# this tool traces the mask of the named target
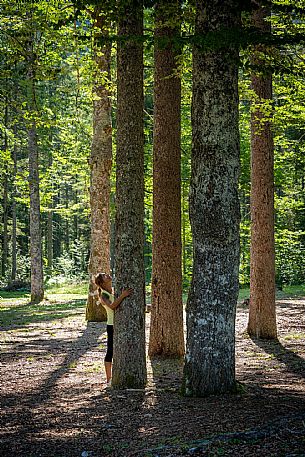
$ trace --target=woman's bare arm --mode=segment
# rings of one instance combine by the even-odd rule
[[[111,302],[106,294],[102,294],[100,290],[99,291],[99,301],[103,304],[109,307],[110,309],[115,310],[121,303],[126,297],[131,295],[133,291],[134,290],[130,288],[128,289],[123,290],[119,297],[118,297],[112,302]]]

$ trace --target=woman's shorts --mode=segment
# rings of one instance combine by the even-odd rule
[[[112,362],[113,354],[113,325],[107,325],[107,350],[105,358],[105,362]]]

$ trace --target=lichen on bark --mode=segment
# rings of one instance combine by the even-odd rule
[[[122,0],[119,4],[119,14],[118,35],[125,38],[118,41],[117,63],[117,126],[116,187],[116,243],[115,266],[116,280],[115,285],[116,295],[120,294],[123,288],[129,287],[133,289],[133,295],[126,298],[116,311],[114,325],[114,352],[112,384],[114,388],[143,388],[146,382],[145,323],[145,288],[144,265],[144,147],[143,114],[144,99],[143,94],[143,44],[140,38],[143,34],[143,5],[141,1],[131,0],[127,2]]]
[[[190,192],[190,215],[193,237],[194,259],[192,280],[187,305],[187,345],[184,376],[184,390],[187,395],[201,396],[235,390],[235,314],[238,291],[239,247],[239,223],[240,219],[238,193],[239,158],[238,97],[238,47],[224,42],[222,47],[203,49],[198,44],[193,47],[193,90],[192,113],[193,135],[192,158],[192,170]],[[222,2],[209,0],[205,2],[197,2],[196,25],[195,35],[204,35],[207,31],[215,32],[239,28],[240,20],[236,1],[228,0]]]

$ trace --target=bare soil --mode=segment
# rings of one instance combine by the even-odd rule
[[[0,456],[25,457],[74,457],[189,456],[305,456],[305,298],[277,301],[279,342],[251,340],[245,331],[248,311],[244,306],[238,306],[236,329],[236,370],[240,388],[239,393],[205,398],[183,398],[180,393],[183,364],[177,360],[148,359],[149,382],[145,390],[115,391],[105,387],[103,361],[106,345],[106,329],[104,323],[86,323],[83,304],[75,302],[69,313],[48,311],[49,303],[45,302],[45,313],[32,314],[30,322],[24,319],[26,305],[20,304],[20,314],[17,320],[7,323],[2,327],[0,369],[1,383]]]

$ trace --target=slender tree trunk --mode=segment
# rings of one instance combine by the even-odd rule
[[[176,40],[179,36],[179,22],[180,4],[179,0],[159,0],[156,4],[155,39],[154,114],[153,174],[153,233],[152,256],[152,303],[149,351],[150,355],[180,356],[184,355],[184,333],[183,326],[181,244],[181,201],[180,142],[181,118],[180,114],[181,92],[181,83],[177,68],[177,57],[180,51]]]
[[[62,252],[62,232],[63,220],[62,216],[58,212],[54,211],[53,220],[53,236],[54,240],[53,247],[53,258],[55,259],[61,256]],[[54,208],[57,208],[59,204],[60,205],[62,204],[61,191],[61,186],[57,184],[56,188],[56,192],[53,199]]]
[[[264,107],[267,103],[269,107],[272,100],[272,74],[267,75],[255,74],[252,78],[252,87],[256,96],[255,108],[251,115],[251,238],[250,283],[250,303],[248,329],[249,334],[258,338],[277,338],[275,296],[275,256],[274,233],[274,150],[270,114],[266,114]],[[255,2],[260,8],[253,13],[253,25],[260,30],[271,33],[271,24],[264,19],[270,15],[270,11],[262,7],[260,2]],[[264,64],[258,56],[255,61],[255,53],[253,60],[256,65],[263,66]],[[257,54],[265,51],[262,46],[256,49]]]
[[[51,197],[51,201],[49,204],[47,215],[47,231],[46,235],[47,245],[47,270],[49,275],[53,274],[52,273],[53,263],[53,196]],[[53,161],[52,150],[49,152],[48,163],[49,168],[53,167],[52,166]],[[50,143],[52,143],[52,138],[50,138]]]
[[[115,240],[116,236],[115,223],[115,219],[111,220],[110,231],[110,269],[114,274],[115,272]]]
[[[64,224],[64,245],[67,252],[70,252],[70,220],[68,214],[66,214]],[[69,185],[65,182],[64,189],[64,197],[65,207],[68,213],[68,211],[70,200]]]
[[[141,0],[120,0],[119,5],[119,22],[118,35],[125,38],[118,41],[117,84],[118,109],[117,114],[117,155],[116,214],[116,296],[120,293],[123,288],[133,287],[133,295],[127,298],[115,312],[114,342],[113,387],[118,388],[143,388],[146,382],[145,329],[145,288],[144,265],[144,146],[143,123],[143,46],[142,42],[143,28],[143,5]]]
[[[3,226],[2,249],[2,276],[4,276],[7,270],[8,254],[8,184],[9,186],[8,179],[8,167],[6,164],[5,171],[3,177]],[[8,125],[8,97],[6,97],[5,102],[4,125],[6,129]],[[3,145],[4,151],[7,151],[8,145],[8,140],[6,130],[4,136],[4,143]]]
[[[30,245],[31,267],[31,302],[38,303],[43,300],[44,293],[43,284],[42,248],[41,237],[40,210],[39,179],[38,152],[36,122],[32,119],[28,132],[29,165],[29,176],[30,198]]]
[[[186,184],[184,179],[182,182],[182,203],[183,201],[182,208],[182,275],[183,279],[186,273],[186,254],[187,256],[186,249],[186,218],[184,208],[184,203],[187,197],[186,190]]]
[[[16,190],[17,192],[15,181],[17,173],[17,146],[15,141],[13,149],[13,182],[12,205],[12,262],[11,277],[11,281],[15,281],[17,273],[17,225],[16,202]],[[15,123],[14,130],[14,135],[16,139],[17,133],[17,126]]]
[[[30,117],[28,131],[29,170],[30,209],[30,246],[31,268],[31,302],[38,303],[43,300],[44,295],[43,278],[42,249],[41,224],[40,217],[40,202],[39,179],[39,163],[37,137],[36,120],[35,118],[37,114],[35,90],[35,74],[34,69],[35,59],[32,47],[32,40],[29,44],[28,59],[28,72],[27,76],[28,92],[28,109]]]
[[[47,264],[48,274],[50,275],[52,274],[53,260],[53,207],[52,203],[51,203],[48,210],[47,217]]]
[[[92,321],[102,321],[106,320],[106,313],[104,307],[97,305],[97,289],[95,285],[94,278],[98,272],[103,272],[110,273],[110,197],[111,187],[110,178],[112,163],[112,131],[111,108],[109,85],[110,79],[111,42],[108,42],[102,46],[97,40],[107,36],[107,24],[101,14],[99,8],[96,11],[96,27],[98,27],[95,38],[95,60],[97,71],[94,92],[95,98],[93,104],[93,135],[90,164],[91,170],[90,200],[91,212],[91,248],[89,266],[89,292],[87,301],[86,316],[87,320]],[[108,82],[105,82],[105,77]]]
[[[5,172],[3,178],[3,224],[2,247],[2,276],[4,276],[7,270],[8,254],[8,179],[7,172]]]
[[[239,157],[238,94],[238,48],[224,42],[223,47],[199,49],[199,45],[194,47],[193,60],[193,90],[192,113],[193,136],[192,159],[192,171],[190,193],[190,217],[193,235],[194,257],[193,275],[187,305],[187,344],[184,387],[186,395],[201,396],[229,391],[235,388],[235,315],[238,292],[239,252],[239,228],[240,216],[238,196]],[[209,0],[205,2],[197,1],[197,9],[195,35],[203,35],[208,32],[215,32],[239,27],[238,1],[230,0]]]

